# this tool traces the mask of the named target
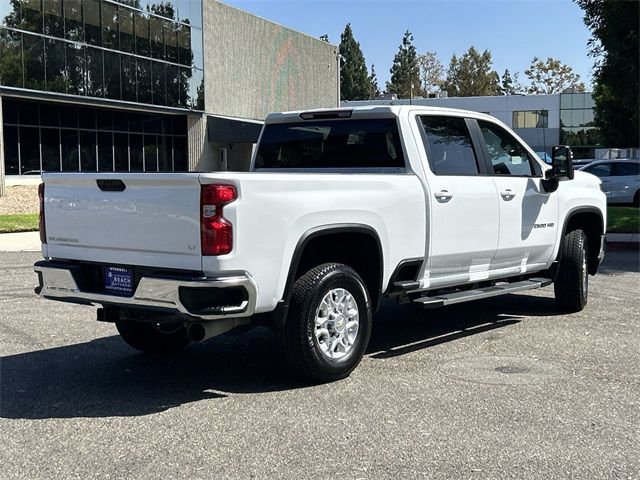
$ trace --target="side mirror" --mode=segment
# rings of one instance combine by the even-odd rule
[[[554,146],[552,149],[552,167],[550,171],[553,178],[558,179],[574,179],[574,172],[572,152],[569,146]]]

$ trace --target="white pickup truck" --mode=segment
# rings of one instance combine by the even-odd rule
[[[34,265],[39,278],[38,295],[50,299],[98,306],[98,320],[114,322],[124,341],[143,352],[171,352],[242,325],[272,325],[291,369],[317,382],[344,378],[357,366],[367,347],[372,327],[372,313],[385,297],[435,307],[542,287],[554,283],[558,308],[570,312],[580,311],[587,302],[588,274],[595,274],[605,251],[606,199],[595,176],[573,171],[569,147],[555,147],[552,166],[545,165],[517,135],[493,117],[469,111],[409,106],[389,106],[270,114],[266,121],[249,172],[173,173],[44,174],[41,189],[41,231],[43,260]]]

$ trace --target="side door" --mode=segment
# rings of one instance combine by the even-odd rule
[[[497,252],[491,263],[491,267],[496,277],[505,274],[520,273],[543,268],[551,261],[559,227],[559,205],[557,192],[550,193],[545,191],[542,184],[542,170],[533,157],[514,135],[500,125],[489,121],[477,120],[477,126],[485,160],[498,194],[500,217],[500,231]]]
[[[634,201],[635,194],[640,188],[640,163],[631,161],[621,161],[612,163],[612,170],[610,179],[611,183],[610,189],[611,195],[611,201],[617,203],[630,203]]]
[[[498,243],[499,217],[499,208],[496,189],[491,177],[483,176],[484,170],[482,159],[473,142],[468,120],[460,116],[418,115],[417,118],[427,159],[425,170],[428,186],[426,201],[429,214],[429,236],[428,259],[423,280],[426,287],[446,286],[487,279],[491,260],[495,254]]]

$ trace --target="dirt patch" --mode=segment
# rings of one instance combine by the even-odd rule
[[[26,186],[11,186],[6,188],[6,195],[0,198],[0,215],[10,214],[31,213],[37,213],[39,210],[38,187],[37,185],[30,185]]]

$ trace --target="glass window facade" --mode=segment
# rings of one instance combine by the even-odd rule
[[[204,110],[202,4],[200,0],[18,0],[12,1],[2,0],[0,8],[0,85],[69,94],[200,110]]]
[[[594,122],[594,103],[591,93],[577,93],[573,94],[560,94],[560,143],[572,146],[574,158],[592,158],[593,150],[598,144],[598,130]]]
[[[548,110],[534,110],[532,111],[514,111],[512,119],[512,128],[517,128],[521,129],[526,128],[548,128]]]
[[[90,172],[103,171],[187,171],[187,115],[157,115],[48,103],[17,100],[3,98],[3,110],[6,175],[36,174],[41,171]]]

